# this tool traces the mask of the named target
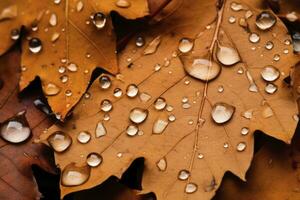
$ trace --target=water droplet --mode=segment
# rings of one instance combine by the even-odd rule
[[[236,18],[234,16],[230,16],[228,19],[228,21],[231,25],[232,24],[236,22]]]
[[[156,165],[160,171],[165,171],[167,167],[167,162],[165,158],[163,158],[159,160],[156,164]]]
[[[150,95],[147,93],[144,92],[139,95],[141,96],[139,96],[141,101],[143,102],[147,102],[151,99],[151,95]]]
[[[256,33],[251,33],[249,36],[249,41],[253,43],[258,43],[260,40],[260,36]]]
[[[61,131],[57,131],[53,133],[46,139],[51,147],[57,152],[63,152],[65,151],[71,146],[72,142],[72,138],[67,134]]]
[[[236,148],[238,152],[241,152],[245,150],[247,146],[245,142],[242,142],[238,143]]]
[[[220,102],[216,103],[215,103],[212,109],[211,114],[211,115],[213,119],[216,123],[221,124],[229,121],[232,117],[235,111],[235,107],[226,103]]]
[[[224,87],[221,85],[219,86],[218,87],[218,92],[221,93],[224,91]]]
[[[118,88],[115,88],[114,91],[113,95],[115,96],[113,97],[120,98],[123,94],[123,93],[122,89]]]
[[[273,60],[277,62],[278,61],[280,60],[280,55],[279,54],[275,54],[273,58]]]
[[[66,83],[68,80],[68,76],[66,75],[64,75],[60,77],[60,79],[62,83]]]
[[[159,36],[158,36],[152,40],[147,46],[144,50],[144,55],[147,55],[155,53],[161,41],[161,37]]]
[[[237,73],[239,74],[243,74],[244,73],[244,69],[241,67],[239,68],[238,69]]]
[[[144,46],[145,42],[144,38],[142,36],[138,36],[136,39],[135,43],[137,47],[141,47]]]
[[[230,6],[233,11],[239,11],[243,10],[243,6],[241,4],[234,2],[232,2]]]
[[[103,117],[104,122],[105,121],[109,121],[110,119],[110,117],[109,113],[105,113]]]
[[[268,11],[264,11],[260,13],[256,18],[256,25],[259,29],[263,30],[267,30],[274,26],[276,22],[277,21],[275,16],[270,12]]]
[[[81,144],[85,144],[89,142],[91,138],[91,134],[87,131],[82,131],[78,133],[77,138],[78,142],[83,143]]]
[[[56,85],[53,83],[49,83],[45,85],[43,85],[43,90],[46,95],[51,96],[57,95],[60,91],[60,88]]]
[[[26,141],[31,135],[31,131],[29,127],[28,123],[25,117],[25,111],[18,114],[18,115],[2,123],[1,124],[0,129],[1,127],[1,136],[4,140],[9,142],[12,143],[20,143]]]
[[[102,13],[101,12],[97,12],[97,14],[96,12],[92,18],[92,21],[93,23],[97,29],[101,29],[104,28],[104,27],[106,23],[106,16]]]
[[[285,45],[290,45],[291,44],[291,40],[290,39],[286,39],[284,42]]]
[[[66,96],[68,97],[72,96],[72,91],[70,90],[66,90],[65,93]]]
[[[205,59],[200,58],[196,58],[191,61],[188,61],[184,63],[184,68],[189,75],[200,80],[205,81],[209,81],[214,79],[219,75],[221,71],[221,67],[216,63],[212,61]]]
[[[201,153],[199,153],[198,156],[199,159],[203,159],[204,157],[205,156]]]
[[[58,5],[59,3],[60,5],[61,0],[54,0],[54,3]]]
[[[126,90],[126,93],[128,97],[132,98],[136,97],[139,91],[138,86],[134,84],[130,84],[130,86],[129,84]]]
[[[76,72],[78,70],[78,66],[74,63],[69,63],[67,67],[68,70],[72,72]]]
[[[160,119],[157,119],[154,123],[152,131],[154,134],[162,134],[164,130],[165,130],[168,125],[168,121],[158,118]]]
[[[288,13],[287,12],[286,17],[290,22],[294,22],[298,20],[298,18],[297,13],[293,11],[293,12]]]
[[[60,33],[56,32],[54,32],[51,37],[51,42],[54,42],[58,40],[60,36]]]
[[[106,99],[104,99],[103,101],[102,99],[101,106],[101,110],[105,112],[108,112],[112,110],[113,106],[110,100]]]
[[[111,83],[112,85],[111,80],[108,76],[104,75],[105,76],[101,76],[99,79],[100,86],[102,89],[106,89],[110,88],[111,85]]]
[[[174,109],[174,107],[170,105],[167,105],[166,109],[168,112],[172,112]]]
[[[261,75],[264,80],[270,82],[277,80],[279,78],[280,74],[279,70],[273,66],[265,66],[261,72]]]
[[[248,28],[248,23],[246,19],[244,18],[240,18],[239,21],[239,25],[244,28]]]
[[[293,41],[293,48],[295,53],[299,53],[300,51],[300,33],[298,32],[297,32],[292,35]]]
[[[57,15],[54,13],[53,12],[50,16],[49,23],[51,26],[56,26],[57,24]]]
[[[197,191],[198,187],[195,183],[188,183],[185,188],[185,192],[188,194],[189,194],[193,193]]]
[[[251,119],[253,116],[253,110],[251,109],[249,110],[248,110],[242,113],[242,116],[247,119]]]
[[[174,122],[176,119],[175,115],[171,114],[173,115],[169,115],[168,119],[170,122]]]
[[[273,116],[274,115],[273,111],[270,106],[266,105],[264,105],[264,107],[262,111],[262,115],[264,118],[268,118]]]
[[[227,47],[219,45],[218,44],[217,53],[217,57],[218,61],[224,65],[229,66],[233,65],[239,62],[240,61],[240,57],[236,49],[235,49],[231,47]]]
[[[269,94],[273,94],[277,91],[278,87],[275,85],[271,83],[268,83],[265,88],[265,92]]]
[[[166,106],[167,104],[165,99],[161,97],[159,97],[159,99],[158,97],[154,103],[154,106],[156,110],[163,110]]]
[[[293,115],[292,119],[293,118],[297,123],[299,121],[299,117],[297,114]]]
[[[20,32],[19,29],[12,29],[10,35],[12,40],[18,40],[20,36]]]
[[[91,96],[92,95],[88,92],[87,91],[84,95],[85,100],[86,99],[89,99]]]
[[[31,23],[31,30],[35,32],[36,31],[38,30],[38,22],[39,21],[35,20]]]
[[[245,14],[245,18],[248,19],[252,17],[253,16],[253,12],[251,10],[247,10]]]
[[[191,104],[189,103],[183,103],[182,106],[183,109],[189,109],[191,106]]]
[[[194,124],[194,122],[191,118],[189,121],[188,119],[188,124],[190,125]]]
[[[127,135],[132,136],[138,135],[137,134],[139,130],[137,126],[133,125],[129,125],[126,130]]]
[[[158,63],[154,65],[154,71],[156,72],[160,70],[161,69],[161,65]]]
[[[272,41],[268,41],[265,46],[266,49],[269,50],[273,49],[274,45]]]
[[[186,53],[190,52],[193,48],[194,44],[193,40],[188,38],[183,38],[179,41],[179,45],[178,48],[181,53]]]
[[[74,163],[70,163],[63,169],[61,177],[61,184],[65,186],[76,186],[80,185],[84,183],[89,179],[90,173],[90,167],[86,165],[84,166],[78,166]]]
[[[99,166],[102,162],[103,159],[101,155],[97,153],[93,152],[89,154],[88,155],[86,159],[86,163],[91,167],[95,167]]]
[[[42,43],[40,39],[36,38],[33,38],[29,40],[29,50],[33,53],[35,54],[40,52],[42,49]]]
[[[96,127],[95,134],[96,138],[98,138],[106,135],[107,132],[105,127],[103,123],[102,122],[98,122]]]
[[[223,144],[224,149],[225,148],[228,148],[229,146],[229,144],[227,142]]]
[[[289,50],[288,49],[284,49],[283,52],[284,54],[288,54],[289,52]]]
[[[127,8],[131,6],[131,3],[127,0],[116,0],[115,5],[116,3],[116,6],[123,8]]]
[[[84,5],[82,1],[78,1],[76,5],[76,9],[78,13],[79,12],[83,10]]]
[[[244,126],[241,130],[241,135],[245,135],[244,136],[248,134],[249,132],[249,128],[245,127]]]
[[[133,123],[138,124],[139,124],[145,121],[148,115],[148,110],[147,110],[140,108],[135,108],[131,110],[129,116],[129,118]]]
[[[187,180],[190,176],[190,172],[187,170],[180,170],[178,174],[178,179],[181,180]]]

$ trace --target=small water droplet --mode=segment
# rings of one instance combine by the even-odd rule
[[[169,115],[168,119],[170,122],[174,122],[176,119],[175,115],[171,114],[173,115]]]
[[[47,83],[49,84],[43,85],[43,90],[46,95],[51,96],[57,95],[60,91],[60,89],[56,84],[52,83]]]
[[[101,121],[99,122],[98,122],[96,127],[95,134],[96,138],[98,138],[106,135],[107,131],[103,123]]]
[[[115,96],[113,97],[120,98],[123,94],[123,93],[122,89],[118,88],[115,88],[114,91],[113,95]]]
[[[38,30],[38,22],[39,21],[35,20],[31,23],[31,30],[35,32],[36,31]]]
[[[102,89],[106,89],[110,88],[111,84],[112,84],[111,80],[108,76],[104,75],[105,76],[101,76],[99,79],[100,86]]]
[[[200,58],[196,58],[196,59],[186,61],[185,63],[184,61],[184,68],[189,75],[200,80],[205,81],[210,81],[214,79],[219,75],[221,71],[221,67],[216,63],[212,61],[205,59]]]
[[[218,87],[218,92],[221,93],[224,91],[224,87],[221,85],[219,86]]]
[[[227,142],[223,144],[224,149],[225,148],[228,148],[229,146],[229,144]]]
[[[239,21],[239,25],[242,27],[247,29],[248,27],[248,23],[246,19],[244,18],[240,18]]]
[[[66,96],[68,97],[72,96],[72,91],[70,90],[66,90],[65,93]]]
[[[152,40],[147,46],[144,50],[144,55],[147,55],[152,54],[156,52],[159,45],[161,41],[161,37],[159,36],[158,36]]]
[[[156,134],[162,134],[164,130],[165,130],[168,125],[168,121],[163,119],[159,119],[161,118],[157,119],[154,123],[152,130],[153,133]]]
[[[85,100],[86,99],[89,99],[91,96],[92,95],[88,92],[87,91],[84,95]]]
[[[141,47],[144,46],[145,42],[144,38],[142,36],[138,36],[136,39],[135,43],[137,47]]]
[[[51,37],[51,42],[55,42],[59,39],[60,35],[60,33],[56,32],[54,32]]]
[[[197,184],[193,183],[188,183],[185,188],[185,191],[188,195],[189,194],[196,192],[198,188]]]
[[[247,10],[245,14],[245,18],[248,19],[252,17],[253,16],[253,12],[251,10]]]
[[[96,12],[92,18],[92,21],[95,26],[97,29],[101,29],[104,28],[105,24],[106,26],[106,17],[103,13],[99,12],[97,12],[97,14]]]
[[[129,125],[126,130],[127,135],[128,135],[132,137],[136,135],[137,135],[137,134],[139,130],[137,126],[133,125]]]
[[[226,103],[220,102],[216,103],[215,103],[212,109],[211,114],[211,115],[213,119],[216,123],[221,124],[229,121],[232,117],[235,111],[235,107]]]
[[[150,95],[147,93],[144,92],[140,94],[139,97],[142,102],[147,102],[151,99],[151,95]]]
[[[87,131],[82,131],[78,133],[77,138],[78,142],[83,143],[81,144],[85,144],[89,142],[91,138],[91,134]]]
[[[167,162],[165,158],[163,158],[159,160],[156,164],[156,165],[160,171],[165,171],[167,167]]]
[[[273,58],[274,61],[278,62],[280,59],[280,55],[279,54],[275,54]]]
[[[231,25],[232,24],[236,22],[236,18],[234,16],[230,16],[228,19],[228,21]]]
[[[139,91],[138,86],[134,84],[131,84],[127,86],[126,93],[128,97],[132,98],[136,97]]]
[[[33,38],[29,40],[29,50],[33,53],[35,54],[40,52],[42,49],[42,43],[40,39],[36,38]]]
[[[260,40],[260,36],[256,33],[251,33],[249,36],[249,41],[253,43],[258,43]]]
[[[266,49],[269,50],[273,49],[274,45],[272,41],[268,41],[265,46]]]
[[[78,1],[76,5],[76,11],[79,12],[83,10],[84,5],[82,1]]]
[[[89,178],[90,174],[90,167],[86,165],[82,166],[78,166],[74,163],[70,163],[63,169],[61,177],[61,184],[65,186],[76,186],[81,185],[86,182]]]
[[[296,113],[294,116],[293,114],[293,118],[297,123],[299,121],[299,117]]]
[[[62,83],[66,83],[68,80],[68,76],[66,75],[64,75],[60,77],[60,79]]]
[[[249,132],[249,128],[245,127],[244,126],[241,130],[241,135],[245,135],[244,136],[248,134]]]
[[[159,97],[159,99],[158,97],[154,103],[154,106],[156,110],[163,110],[166,106],[167,104],[165,99],[161,97]]]
[[[262,11],[256,18],[256,25],[259,29],[263,30],[267,30],[274,26],[277,20],[276,19],[276,18],[271,12],[267,11]]]
[[[191,118],[189,121],[188,119],[188,124],[191,125],[195,124],[194,123],[194,122]]]
[[[103,101],[102,99],[101,106],[101,110],[105,112],[108,112],[112,110],[113,106],[110,100],[106,99],[104,99]]]
[[[240,57],[236,49],[229,47],[218,45],[217,52],[217,57],[218,61],[224,65],[229,66],[233,65],[239,62],[240,61]]]
[[[74,63],[69,63],[67,67],[67,69],[71,72],[76,72],[78,70],[78,66]]]
[[[291,45],[291,40],[290,39],[286,39],[284,42],[285,45]]]
[[[279,78],[280,74],[279,70],[273,66],[269,65],[270,66],[266,66],[262,69],[261,74],[262,78],[266,81],[271,82],[277,80]]]
[[[283,52],[284,54],[288,54],[289,52],[289,50],[288,49],[284,49]]]
[[[237,2],[232,2],[230,6],[230,8],[234,11],[239,11],[243,10],[243,8],[242,4],[236,3]]]
[[[58,152],[62,152],[66,151],[71,145],[72,143],[72,138],[67,134],[61,131],[57,131],[53,133],[47,138],[47,140],[49,144],[53,149],[54,151]]]
[[[95,167],[99,166],[102,162],[103,159],[101,155],[97,153],[93,152],[89,154],[88,155],[86,159],[86,163],[91,167]]]
[[[130,1],[126,0],[116,0],[115,4],[117,4],[115,5],[121,8],[127,8],[131,6],[131,5]]]
[[[242,113],[242,116],[247,119],[251,119],[253,116],[253,110],[251,109],[249,110],[248,110]]]
[[[265,88],[265,92],[269,94],[273,94],[277,91],[278,87],[274,84],[270,83],[268,83]]]
[[[193,40],[188,38],[182,38],[179,42],[178,48],[181,53],[186,53],[190,52],[193,48],[194,44]]]
[[[190,176],[190,172],[189,171],[184,169],[185,170],[180,170],[178,174],[178,179],[181,180],[187,180]]]
[[[191,104],[189,103],[183,103],[182,106],[183,109],[189,109],[191,106]]]
[[[199,153],[197,157],[200,159],[203,159],[204,157],[205,156],[201,153]]]
[[[237,73],[239,74],[243,74],[244,73],[244,69],[241,67],[239,68],[238,69]]]
[[[156,65],[155,63],[154,70],[155,72],[159,71],[161,68],[161,66],[158,62]]]
[[[174,107],[170,105],[167,105],[166,109],[168,112],[172,112],[174,109]]]
[[[145,121],[148,115],[148,110],[147,110],[140,108],[134,108],[130,111],[129,118],[133,123],[138,124],[139,124]]]
[[[238,143],[236,148],[238,152],[241,152],[245,150],[247,146],[245,142],[242,142]]]
[[[20,32],[19,29],[12,29],[10,35],[12,40],[18,40],[20,36]]]
[[[60,5],[61,0],[54,0],[54,3],[58,5],[59,3]]]
[[[49,23],[51,26],[56,26],[57,24],[57,15],[54,13],[53,12],[50,16]]]

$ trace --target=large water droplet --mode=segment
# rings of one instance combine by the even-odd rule
[[[132,136],[133,136],[137,135],[139,130],[137,126],[133,125],[129,125],[126,130],[127,135]]]
[[[131,3],[127,0],[116,0],[115,4],[117,4],[115,5],[121,8],[127,8],[131,6]]]
[[[156,110],[163,110],[166,106],[167,104],[165,99],[161,97],[159,97],[159,99],[158,97],[154,103],[154,106]]]
[[[89,142],[91,138],[91,134],[87,131],[81,131],[80,133],[79,131],[77,138],[78,142],[83,143],[81,144],[85,144]]]
[[[57,95],[60,91],[60,89],[56,84],[52,83],[47,83],[49,84],[43,85],[43,90],[46,95],[51,96]]]
[[[106,99],[104,99],[103,101],[102,99],[101,106],[101,110],[105,112],[108,112],[112,110],[113,106],[110,100]]]
[[[250,33],[249,37],[249,41],[253,43],[258,43],[260,40],[260,36],[256,33]]]
[[[159,36],[158,36],[152,40],[147,46],[144,50],[144,55],[147,55],[155,53],[161,41],[161,37]]]
[[[167,167],[167,162],[165,158],[163,158],[159,160],[156,164],[156,165],[160,171],[165,171]]]
[[[148,110],[147,110],[140,108],[135,108],[131,110],[129,115],[129,119],[134,123],[139,124],[143,122],[144,122],[148,115]]]
[[[0,124],[1,133],[1,137],[6,141],[10,142],[11,143],[20,143],[26,141],[31,135],[31,131],[29,127],[28,123],[25,117],[25,111],[24,111],[22,112],[21,112],[16,116]]]
[[[33,38],[29,40],[29,50],[33,53],[35,54],[40,52],[42,49],[42,43],[40,39],[38,38]]]
[[[185,188],[185,191],[188,195],[189,194],[196,192],[198,188],[197,184],[193,183],[188,183]]]
[[[270,82],[277,80],[279,78],[280,74],[279,70],[273,66],[265,66],[261,72],[261,75],[264,80]]]
[[[233,65],[239,62],[240,61],[240,57],[236,49],[235,49],[231,47],[227,47],[219,45],[218,46],[217,51],[217,55],[218,61],[224,65],[228,66]]]
[[[106,17],[103,13],[99,12],[95,13],[92,19],[93,23],[97,29],[101,29],[104,28],[104,27],[106,23]]]
[[[230,120],[232,117],[235,111],[235,107],[226,103],[221,102],[217,102],[219,103],[214,104],[213,109],[212,107],[211,115],[213,119],[216,123],[221,124],[226,122]]]
[[[100,86],[102,89],[106,89],[110,88],[111,84],[111,80],[108,76],[104,75],[105,76],[101,76],[99,79]]]
[[[274,26],[276,22],[277,21],[275,16],[270,12],[268,11],[264,11],[260,13],[256,18],[256,25],[259,29],[263,30],[267,30]]]
[[[53,133],[46,139],[51,147],[57,152],[63,152],[65,151],[71,146],[72,142],[72,138],[67,134],[61,131],[57,131]]]
[[[102,162],[103,159],[101,155],[97,153],[93,152],[89,154],[88,155],[86,159],[87,164],[91,167],[95,167],[99,166]]]
[[[178,179],[181,180],[187,180],[189,178],[190,174],[190,172],[189,171],[184,169],[185,170],[180,170],[178,174]]]
[[[57,15],[54,13],[53,12],[50,16],[49,23],[51,26],[56,26],[57,24]]]
[[[88,179],[90,175],[90,167],[86,165],[84,166],[78,166],[74,163],[70,163],[63,169],[61,177],[61,184],[65,186],[77,186],[82,184],[86,182]]]
[[[191,51],[194,45],[194,43],[192,39],[187,38],[183,38],[179,41],[179,45],[178,48],[181,53],[187,53]]]
[[[160,119],[157,119],[154,123],[152,131],[154,134],[162,134],[164,130],[165,130],[168,125],[169,122],[166,120],[162,119],[158,118]]]
[[[126,92],[127,96],[132,98],[136,97],[139,91],[138,86],[134,84],[131,84],[127,86]]]
[[[216,63],[212,61],[210,61],[206,59],[199,58],[195,58],[195,59],[184,62],[184,68],[189,75],[200,80],[205,81],[209,81],[214,79],[219,75],[221,71],[221,67]]]
[[[95,134],[96,138],[98,138],[106,135],[107,131],[103,123],[102,122],[98,122],[96,127]]]

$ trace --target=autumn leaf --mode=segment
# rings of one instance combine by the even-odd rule
[[[115,77],[104,75],[99,78],[103,81],[93,83],[86,96],[74,110],[73,118],[62,126],[53,126],[40,139],[51,145],[56,151],[68,150],[54,155],[63,172],[61,182],[62,197],[71,192],[92,187],[107,179],[111,175],[120,176],[133,160],[139,157],[144,157],[146,167],[143,179],[143,191],[154,191],[159,199],[211,199],[220,185],[224,173],[228,171],[245,181],[245,174],[251,162],[253,151],[253,131],[258,130],[285,142],[289,143],[296,129],[298,108],[291,87],[283,80],[288,77],[299,57],[293,54],[291,40],[283,23],[270,10],[264,11],[259,7],[261,1],[252,1],[247,3],[240,1],[175,1],[180,7],[159,24],[151,27],[148,31],[137,35],[136,39],[129,44],[119,57],[120,74]],[[76,182],[68,175],[71,170],[82,174]],[[108,86],[105,91],[99,91],[99,87]],[[147,43],[141,48],[142,44],[141,35]],[[82,140],[91,137],[90,141]],[[62,136],[63,140],[55,139]]]
[[[118,73],[118,69],[115,52],[115,37],[110,15],[111,10],[118,12],[123,16],[129,19],[133,19],[142,17],[148,14],[147,0],[127,1],[119,1],[109,0],[102,2],[97,0],[87,1],[73,0],[36,1],[7,1],[1,2],[0,7],[3,16],[6,12],[11,14],[7,17],[0,16],[0,25],[1,35],[5,36],[1,42],[0,53],[3,53],[20,35],[20,26],[25,25],[27,34],[22,43],[22,57],[21,62],[22,70],[22,74],[20,82],[20,89],[22,90],[26,87],[38,76],[41,80],[43,90],[54,113],[63,120],[70,110],[78,101],[85,91],[89,83],[93,71],[96,67],[100,67],[105,70],[113,74]]]

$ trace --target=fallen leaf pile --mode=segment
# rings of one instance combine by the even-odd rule
[[[51,109],[58,119],[65,122],[58,122],[40,132],[34,140],[49,145],[54,152],[56,165],[61,169],[60,180],[61,199],[80,199],[90,195],[97,196],[102,184],[116,176],[116,180],[145,196],[136,196],[136,192],[128,191],[128,199],[142,198],[154,191],[157,199],[171,200],[192,199],[231,199],[234,192],[237,198],[249,199],[267,197],[274,200],[278,197],[296,199],[300,196],[298,192],[297,173],[288,167],[290,161],[281,166],[276,166],[266,173],[265,161],[270,167],[273,162],[283,162],[297,142],[299,127],[296,131],[299,118],[300,74],[297,35],[294,26],[299,17],[295,13],[293,25],[289,24],[291,17],[281,13],[290,13],[292,3],[281,4],[271,0],[218,0],[214,1],[196,0],[149,1],[143,0],[131,1],[127,0],[107,1],[55,0],[47,3],[31,0],[26,4],[7,0],[0,3],[0,33],[9,37],[0,45],[0,53],[4,53],[24,30],[26,37],[19,41],[22,47],[20,89],[24,89],[37,77],[41,79],[42,88]],[[270,182],[283,171],[287,174],[286,182],[293,182],[293,190],[283,193],[266,192]],[[115,52],[116,39],[111,11],[118,12],[126,21],[121,40],[125,47],[121,52]],[[254,140],[254,133],[267,135],[268,141],[255,153],[260,140]],[[139,22],[143,28],[126,31],[126,23],[136,22],[143,17],[148,20]],[[100,76],[93,82],[92,75],[96,67],[102,69]],[[241,181],[230,182],[225,175],[231,173]],[[246,174],[249,168],[253,177],[246,186]],[[254,185],[259,185],[264,189],[260,194]],[[2,126],[7,124],[8,115],[2,121]],[[139,171],[136,163],[143,166]],[[1,134],[4,141],[7,134]],[[278,182],[277,188],[284,184]],[[137,170],[133,175],[130,170]],[[265,175],[260,177],[257,173]]]

